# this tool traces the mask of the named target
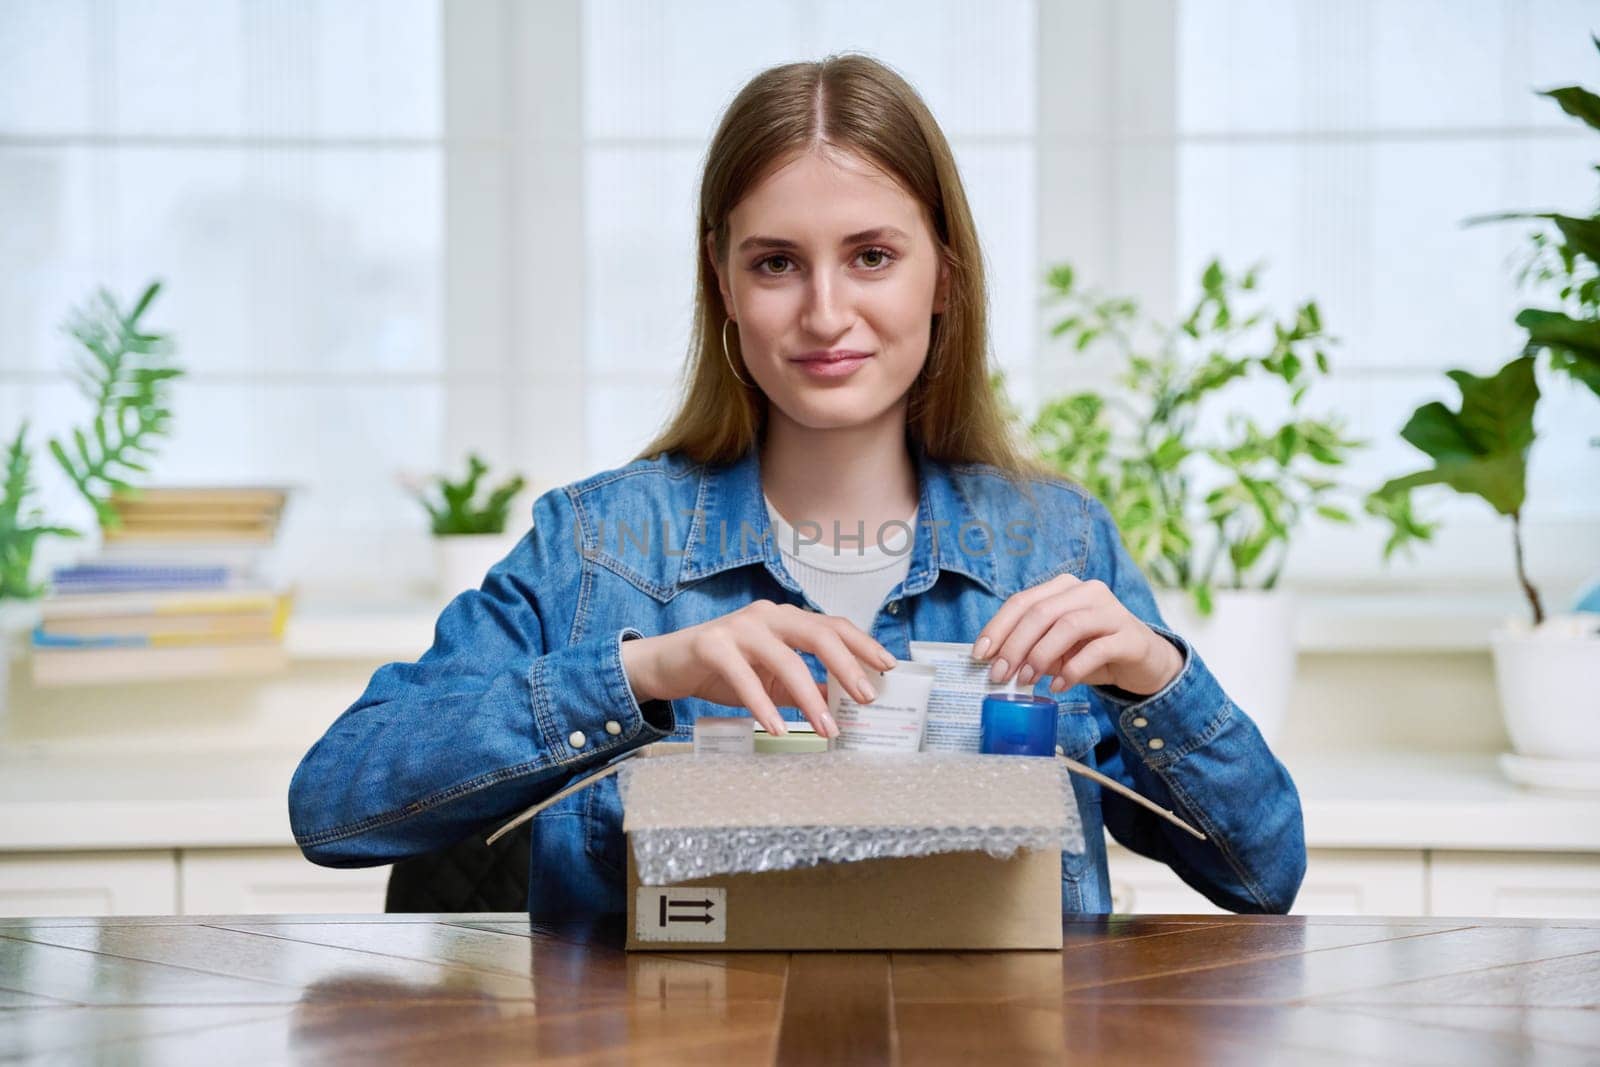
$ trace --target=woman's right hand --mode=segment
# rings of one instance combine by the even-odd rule
[[[891,669],[896,661],[892,653],[846,618],[810,612],[794,606],[761,599],[710,621],[665,634],[622,642],[622,665],[638,700],[693,697],[728,706],[743,706],[773,736],[787,733],[776,704],[798,707],[820,736],[833,738],[839,731],[827,708],[825,684],[815,682],[796,649],[814,653],[859,703],[876,699],[862,664],[881,670]]]

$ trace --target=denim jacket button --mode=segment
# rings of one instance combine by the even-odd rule
[[[581,749],[586,745],[587,739],[583,732],[579,731],[574,731],[569,736],[568,740],[570,746],[576,749]]]
[[[1153,738],[1148,743],[1148,748],[1153,751],[1157,751],[1164,748],[1164,741],[1159,738]]]
[[[1142,716],[1133,718],[1131,725],[1135,728],[1143,728],[1148,726],[1148,720]]]
[[[887,611],[893,615],[897,615],[899,611],[899,601],[892,601],[887,606]]]
[[[618,736],[621,732],[621,726],[616,720],[610,720],[605,723],[605,729],[607,733],[612,736]]]

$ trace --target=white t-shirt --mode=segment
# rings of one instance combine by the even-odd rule
[[[917,515],[914,511],[904,524],[886,523],[881,530],[840,527],[841,545],[824,544],[835,536],[831,528],[820,532],[812,525],[797,532],[764,495],[776,542],[785,566],[806,593],[827,614],[847,617],[868,634],[885,597],[908,573]]]

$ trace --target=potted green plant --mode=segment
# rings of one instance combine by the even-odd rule
[[[45,584],[32,581],[33,559],[38,542],[42,537],[81,538],[81,532],[70,527],[47,524],[41,511],[32,501],[36,490],[31,473],[33,457],[27,442],[28,424],[25,420],[6,450],[4,485],[0,489],[0,710],[6,705],[11,661],[18,644],[15,637],[32,629],[38,622],[39,612],[36,601],[46,590]]]
[[[44,515],[32,501],[36,491],[32,478],[32,453],[27,443],[29,424],[25,419],[6,451],[4,486],[0,490],[0,607],[11,607],[40,598],[47,589],[46,584],[32,581],[34,552],[40,538],[50,536],[71,539],[82,538],[82,532],[70,527],[44,524]]]
[[[185,372],[169,362],[173,349],[169,336],[149,331],[141,321],[161,289],[160,281],[149,284],[130,310],[123,311],[112,294],[102,288],[86,305],[74,311],[66,329],[84,348],[71,372],[75,384],[95,408],[90,430],[73,428],[70,443],[53,437],[48,444],[59,466],[93,510],[101,528],[116,528],[121,520],[108,501],[115,490],[136,496],[138,490],[129,480],[147,474],[159,440],[171,432],[170,385]]]
[[[112,295],[102,288],[88,303],[74,311],[64,327],[85,349],[70,372],[75,383],[95,407],[89,429],[73,428],[70,447],[54,437],[47,443],[59,466],[105,525],[115,525],[119,519],[107,503],[111,490],[137,491],[125,478],[149,471],[144,464],[155,452],[155,441],[170,430],[167,383],[184,372],[166,362],[172,350],[168,336],[147,332],[140,321],[160,290],[160,282],[150,283],[129,311],[123,312]],[[0,605],[38,599],[47,591],[47,584],[32,581],[35,550],[41,537],[82,538],[82,531],[63,525],[41,525],[43,515],[29,503],[36,489],[32,481],[33,454],[27,443],[28,424],[25,420],[8,447],[4,496],[0,501]]]
[[[436,474],[428,484],[420,485],[410,479],[403,479],[405,486],[429,513],[435,551],[435,573],[439,593],[450,597],[464,590],[478,587],[489,568],[509,551],[520,531],[508,535],[506,527],[511,503],[527,484],[521,474],[514,474],[480,498],[480,483],[490,468],[480,456],[475,453],[469,455],[467,476],[458,482]]]
[[[1511,219],[1537,220],[1518,281],[1547,297],[1547,306],[1522,308],[1515,320],[1527,335],[1522,352],[1490,376],[1480,377],[1460,369],[1447,372],[1462,396],[1458,410],[1436,401],[1418,407],[1401,431],[1401,437],[1431,459],[1432,466],[1386,482],[1369,499],[1369,511],[1388,517],[1409,512],[1412,491],[1435,484],[1481,499],[1509,521],[1514,570],[1529,611],[1526,620],[1511,620],[1490,634],[1498,691],[1514,753],[1501,758],[1507,775],[1525,784],[1600,788],[1600,615],[1580,612],[1549,615],[1524,559],[1523,524],[1529,454],[1536,437],[1534,416],[1540,398],[1541,356],[1547,388],[1588,389],[1600,397],[1600,211],[1584,216],[1546,213],[1509,213],[1468,220],[1473,223]],[[1600,131],[1600,97],[1576,85],[1542,92],[1592,129]],[[1411,521],[1396,524],[1385,553],[1431,538],[1435,525]]]
[[[1080,289],[1071,266],[1057,266],[1047,274],[1051,301],[1065,306],[1051,333],[1082,353],[1098,343],[1120,363],[1114,390],[1078,392],[1046,400],[1026,431],[1043,459],[1104,502],[1120,528],[1126,547],[1156,588],[1163,616],[1199,650],[1215,673],[1268,737],[1275,735],[1285,715],[1295,660],[1293,600],[1278,586],[1293,533],[1311,515],[1343,523],[1351,520],[1334,472],[1360,442],[1347,438],[1339,420],[1310,415],[1304,401],[1316,378],[1327,373],[1329,337],[1315,302],[1306,301],[1280,322],[1258,306],[1243,307],[1258,286],[1259,267],[1234,276],[1215,260],[1201,273],[1201,294],[1182,321],[1170,325],[1142,314],[1133,299],[1097,296]],[[1237,405],[1219,419],[1211,418],[1232,384],[1246,379],[1277,387],[1284,399],[1282,421],[1268,421]]]
[[[47,443],[58,464],[105,526],[119,521],[106,501],[113,490],[135,491],[126,478],[149,471],[144,464],[155,452],[155,440],[169,431],[168,382],[184,373],[166,361],[172,350],[168,337],[149,332],[140,321],[161,289],[159,281],[149,284],[127,312],[104,288],[72,314],[64,328],[84,348],[71,371],[73,379],[95,408],[89,427],[71,430],[71,446],[54,437]],[[27,442],[29,424],[25,419],[6,451],[5,483],[0,493],[0,707],[17,635],[32,629],[40,617],[36,601],[48,591],[48,583],[34,581],[35,552],[42,538],[81,539],[83,532],[70,526],[48,523],[34,501],[33,454]]]

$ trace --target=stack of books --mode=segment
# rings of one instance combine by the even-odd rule
[[[51,594],[41,602],[41,621],[32,635],[33,684],[43,687],[274,673],[288,668],[283,636],[294,593],[272,574],[272,554],[288,490],[274,487],[149,488],[110,499],[122,525],[103,529],[102,549],[95,558],[53,571]]]

